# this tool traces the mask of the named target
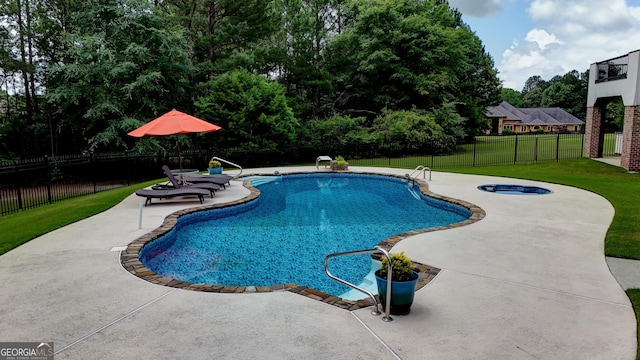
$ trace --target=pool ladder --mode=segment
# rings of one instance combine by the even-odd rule
[[[235,176],[238,176],[243,173],[242,172],[243,170],[241,166],[239,165],[224,159],[214,156],[210,159],[212,160],[216,160],[220,162],[225,163],[238,168],[240,169],[240,172]]]
[[[420,165],[415,168],[411,174],[405,174],[405,177],[409,179],[417,178],[422,172],[424,180],[426,177],[426,171],[430,172],[429,173],[428,181],[431,181],[431,169],[428,167],[421,165]]]
[[[388,252],[377,245],[374,249],[353,251],[329,254],[325,257],[324,264],[324,268],[326,273],[330,278],[350,287],[365,294],[370,297],[374,305],[374,310],[370,313],[378,317],[381,313],[379,310],[379,304],[374,295],[370,292],[346,281],[331,274],[328,268],[328,262],[330,258],[352,255],[356,255],[370,253],[374,253],[378,252],[383,254],[387,260],[387,274],[392,274],[392,263]],[[394,319],[390,316],[391,286],[391,276],[387,276],[387,285],[385,309],[385,315],[381,319],[386,322],[390,322]]]

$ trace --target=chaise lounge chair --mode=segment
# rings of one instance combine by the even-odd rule
[[[234,177],[226,174],[212,174],[208,175],[204,174],[184,174],[183,179],[187,182],[195,184],[209,183],[214,184],[221,186],[226,189],[226,185],[230,185],[230,181]]]
[[[147,189],[141,189],[136,191],[135,193],[137,196],[146,197],[145,206],[151,204],[151,200],[154,198],[160,199],[169,198],[180,196],[184,196],[195,195],[199,198],[201,205],[204,200],[204,196],[210,194],[209,190],[205,189],[193,188],[181,188],[179,189],[174,188],[170,189],[163,189],[159,190]]]
[[[319,166],[321,162],[322,162],[327,162],[328,160],[329,164],[334,161],[333,160],[331,157],[327,156],[318,156],[316,160],[316,168],[319,169]],[[326,169],[327,164],[325,163],[324,166]]]
[[[220,190],[221,186],[217,184],[213,183],[201,183],[185,184],[181,184],[175,177],[167,165],[163,165],[162,169],[170,181],[173,188],[177,189],[194,188],[201,189],[205,189],[210,191],[212,198],[214,195],[216,190]],[[183,176],[183,180],[187,181],[186,180]]]

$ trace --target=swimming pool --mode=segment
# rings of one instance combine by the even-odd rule
[[[163,236],[147,244],[139,253],[139,259],[148,268],[158,274],[185,282],[242,286],[264,286],[293,283],[338,296],[350,289],[326,277],[323,266],[324,257],[331,253],[372,248],[386,238],[406,231],[447,225],[468,219],[472,212],[463,207],[423,196],[416,185],[396,177],[356,174],[322,173],[279,176],[256,186],[262,193],[257,199],[241,205],[208,211],[203,211],[182,216],[174,228]],[[353,283],[358,283],[371,271],[371,260],[368,255],[332,259],[330,263],[331,272]]]

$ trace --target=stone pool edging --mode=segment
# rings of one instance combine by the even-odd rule
[[[124,269],[135,276],[154,284],[187,290],[195,291],[221,293],[260,293],[278,291],[287,291],[351,311],[371,306],[373,302],[368,298],[360,300],[347,300],[304,286],[293,284],[280,284],[269,286],[229,286],[191,283],[174,279],[157,274],[144,266],[139,259],[139,252],[146,244],[155,240],[173,229],[180,217],[187,214],[214,209],[219,209],[239,205],[257,199],[261,192],[252,186],[250,181],[244,181],[243,186],[250,190],[250,194],[238,200],[226,203],[197,206],[181,210],[168,215],[164,220],[161,226],[129,243],[126,249],[120,252],[120,262]],[[413,230],[389,237],[377,244],[390,253],[392,247],[405,238],[419,234],[464,226],[477,222],[486,216],[485,211],[472,203],[439,195],[429,191],[428,183],[424,180],[416,179],[409,179],[419,185],[420,191],[423,195],[446,202],[462,206],[470,211],[471,215],[468,219],[454,224],[424,229]],[[440,269],[413,261],[414,270],[419,276],[416,292],[436,277]],[[362,172],[340,171],[340,173],[347,173],[368,175],[385,176],[407,180],[407,177],[390,174],[384,174],[369,172]],[[291,172],[281,175],[306,174],[317,174],[317,172]],[[274,176],[274,174],[251,174],[245,176]],[[383,255],[375,254],[371,257],[378,259]]]

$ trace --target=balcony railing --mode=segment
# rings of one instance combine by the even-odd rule
[[[628,61],[628,56],[617,58],[597,63],[597,67],[598,71],[596,81],[596,83],[609,81],[623,79],[627,79]]]

